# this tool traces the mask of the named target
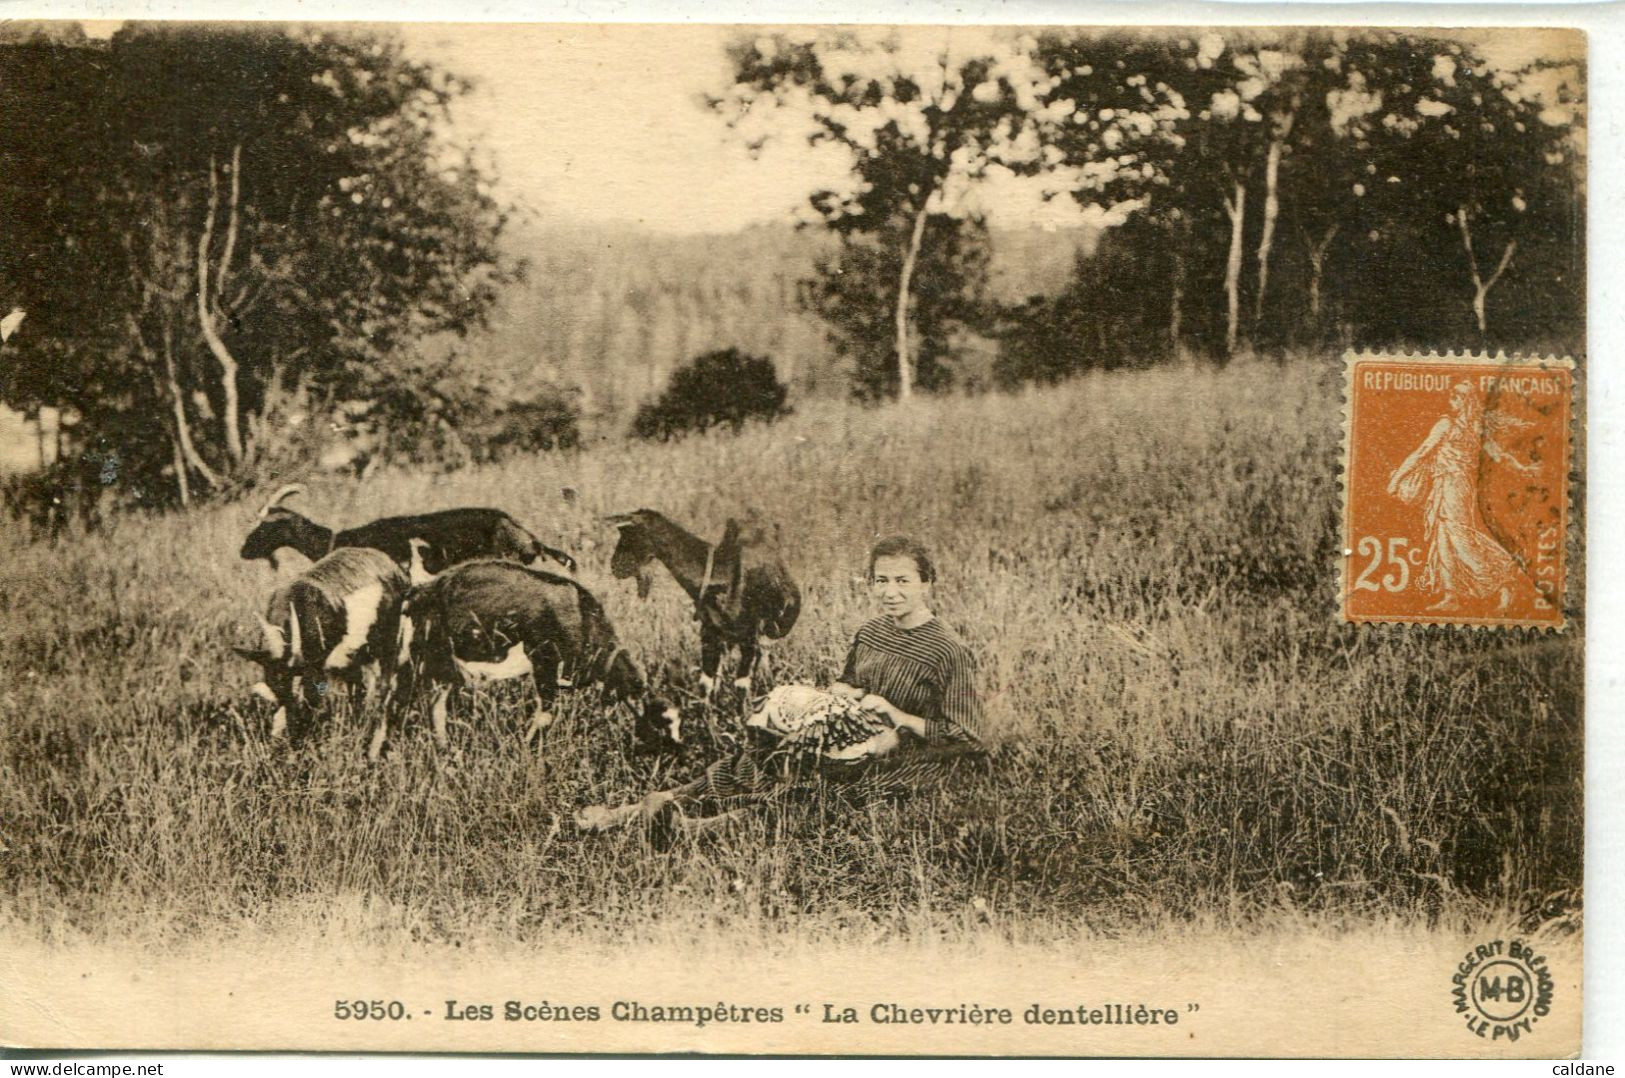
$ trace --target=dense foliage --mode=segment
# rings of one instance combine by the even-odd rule
[[[853,164],[848,188],[809,192],[809,206],[842,242],[841,255],[823,264],[809,289],[837,347],[852,358],[855,391],[862,397],[947,385],[940,342],[978,321],[976,226],[986,209],[974,196],[997,171],[1039,177],[1049,191],[1119,223],[1097,259],[1081,259],[1069,288],[1003,310],[1002,380],[1053,379],[1077,370],[1135,364],[1191,352],[1219,357],[1302,346],[1416,344],[1577,351],[1583,347],[1583,62],[1560,47],[1517,68],[1493,62],[1473,38],[1435,38],[1407,31],[1216,30],[1197,32],[1062,30],[1031,37],[987,35],[973,48],[921,47],[898,32],[819,31],[742,38],[734,53],[734,85],[717,103],[746,134],[759,130],[845,146]]]
[[[53,405],[79,417],[79,442],[115,436],[127,482],[151,501],[223,492],[252,480],[258,460],[307,417],[343,400],[367,399],[404,425],[444,428],[473,404],[464,393],[448,409],[443,372],[460,338],[479,326],[513,270],[496,247],[505,217],[474,161],[439,136],[448,105],[468,84],[405,56],[398,42],[380,34],[306,27],[209,27],[130,23],[104,42],[19,31],[0,47],[0,218],[8,223],[0,274],[9,301],[28,309],[28,330],[10,341],[0,399],[23,410]]]
[[[771,359],[747,355],[732,349],[704,354],[673,374],[669,386],[659,398],[640,407],[631,431],[639,439],[666,441],[716,426],[726,427],[737,434],[749,420],[775,421],[791,412],[786,403],[789,388],[779,381]]]

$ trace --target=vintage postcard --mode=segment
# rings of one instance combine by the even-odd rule
[[[1585,802],[1587,37],[1540,26],[907,26],[58,22],[0,23],[0,1044],[12,1049],[945,1056],[1570,1057],[1582,1051]]]

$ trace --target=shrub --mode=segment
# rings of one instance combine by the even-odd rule
[[[632,435],[640,439],[665,441],[724,424],[737,433],[749,419],[760,419],[771,423],[792,411],[785,403],[789,388],[779,381],[771,360],[744,354],[735,349],[706,353],[674,373],[667,388],[658,400],[641,406],[632,425]]]
[[[488,460],[502,460],[512,455],[578,448],[581,444],[579,404],[575,393],[550,386],[530,397],[514,401],[501,408],[494,417],[484,439],[483,452]]]

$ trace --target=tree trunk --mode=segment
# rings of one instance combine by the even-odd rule
[[[1482,279],[1475,254],[1466,207],[1458,207],[1456,218],[1467,255],[1474,289],[1472,305],[1477,328],[1481,338],[1487,337],[1487,320],[1486,305],[1487,295],[1503,274],[1515,254],[1518,242],[1514,239],[1509,241],[1494,272],[1486,279]]]
[[[912,395],[914,369],[910,328],[910,307],[912,279],[923,240],[923,234],[929,214],[930,191],[925,191],[916,215],[908,247],[905,252],[901,270],[896,308],[896,345],[899,381],[899,399],[907,401]]]
[[[189,466],[214,488],[220,486],[219,478],[198,452],[192,439],[185,412],[183,391],[181,387],[175,357],[172,324],[166,319],[162,331],[163,361],[164,371],[161,381],[155,371],[155,358],[142,333],[135,314],[126,314],[127,328],[149,371],[154,371],[154,382],[162,394],[167,396],[171,403],[171,435],[176,451],[177,468],[182,473]],[[177,479],[184,505],[189,495],[189,481],[182,475]]]
[[[171,328],[166,324],[163,331],[163,341],[166,381],[170,398],[177,443],[184,462],[188,464],[212,487],[220,487],[219,477],[208,465],[197,450],[190,434],[189,424],[186,418],[183,393],[179,381],[173,346],[173,334]]]
[[[212,242],[219,199],[215,160],[211,157],[209,164],[209,192],[204,227],[199,239],[197,253],[197,309],[201,328],[206,344],[220,367],[223,402],[223,415],[226,450],[234,466],[243,460],[243,445],[239,428],[238,364],[219,334],[215,322],[214,304],[210,301],[210,247]],[[228,232],[234,240],[237,214],[238,183],[234,171]],[[234,150],[234,161],[239,160],[239,150]]]
[[[1328,227],[1324,237],[1319,243],[1311,246],[1309,252],[1311,271],[1309,283],[1309,298],[1311,325],[1318,334],[1320,321],[1322,299],[1321,288],[1325,255],[1340,228],[1340,224],[1334,223]]]
[[[1279,211],[1278,178],[1282,147],[1281,138],[1271,139],[1266,159],[1265,182],[1266,186],[1263,210],[1262,230],[1257,251],[1258,271],[1258,282],[1253,319],[1255,336],[1263,315],[1269,275],[1269,266],[1275,229]]]
[[[1180,239],[1176,232],[1172,255],[1173,259],[1169,319],[1169,339],[1172,358],[1178,358],[1180,354],[1182,326],[1182,305],[1185,276],[1185,265],[1183,251],[1179,245]]]
[[[1227,197],[1224,201],[1225,208],[1231,222],[1231,234],[1224,286],[1227,300],[1226,358],[1232,358],[1237,350],[1239,322],[1239,282],[1243,253],[1243,234],[1246,190],[1245,184],[1238,180],[1235,184],[1235,196],[1233,201]]]
[[[186,465],[178,436],[172,432],[171,440],[172,444],[172,464],[176,478],[178,497],[183,508],[191,506],[190,491]]]

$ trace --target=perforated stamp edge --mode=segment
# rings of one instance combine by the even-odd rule
[[[1578,478],[1575,473],[1575,444],[1581,421],[1580,368],[1571,356],[1527,356],[1520,353],[1459,351],[1436,352],[1349,350],[1343,354],[1344,371],[1341,385],[1342,441],[1337,478],[1340,502],[1335,596],[1338,619],[1341,623],[1383,629],[1412,626],[1484,631],[1513,630],[1555,633],[1567,632],[1574,620],[1570,606],[1571,583],[1575,562],[1576,545],[1570,528],[1573,518],[1573,494]],[[1464,618],[1421,614],[1389,617],[1351,617],[1348,610],[1349,574],[1354,555],[1350,541],[1351,457],[1353,446],[1353,404],[1355,372],[1360,364],[1373,362],[1431,364],[1443,367],[1478,366],[1502,366],[1510,369],[1563,370],[1569,374],[1563,468],[1562,527],[1563,570],[1557,621],[1513,618]]]

